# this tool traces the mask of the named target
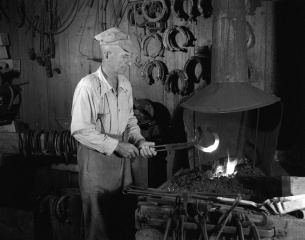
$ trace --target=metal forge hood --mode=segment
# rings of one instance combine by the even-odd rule
[[[243,111],[263,107],[274,103],[281,100],[279,98],[251,85],[248,81],[248,68],[247,53],[246,30],[246,13],[244,0],[213,0],[213,7],[212,54],[211,84],[194,92],[181,106],[194,111],[206,113],[221,113]]]

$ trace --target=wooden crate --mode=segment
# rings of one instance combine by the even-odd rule
[[[305,194],[305,177],[289,176],[282,176],[282,196],[292,196],[294,195]]]

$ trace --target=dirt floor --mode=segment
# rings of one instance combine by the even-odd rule
[[[214,193],[219,194],[219,196],[227,194],[241,194],[250,196],[250,200],[258,202],[262,202],[266,199],[281,196],[281,182],[275,178],[269,177],[260,169],[256,167],[254,168],[248,164],[241,164],[236,166],[236,175],[232,177],[222,177],[210,179],[210,168],[202,165],[201,170],[197,168],[191,169],[184,169],[176,173],[173,178],[161,186],[159,189],[171,191],[186,191],[184,190],[199,192]]]

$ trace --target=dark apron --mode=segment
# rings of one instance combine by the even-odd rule
[[[80,188],[83,204],[85,239],[90,240],[97,239],[101,240],[112,239],[120,239],[115,237],[118,232],[116,225],[119,217],[115,212],[121,199],[121,192],[123,187],[132,183],[130,160],[127,158],[123,158],[119,157],[114,154],[107,156],[89,148],[82,144],[79,144],[77,156],[79,168],[79,180]],[[121,141],[123,140],[123,136],[106,134]]]

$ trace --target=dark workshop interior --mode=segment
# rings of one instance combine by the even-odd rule
[[[305,1],[297,0],[0,0],[0,240],[85,240],[83,209],[78,177],[77,153],[79,144],[70,132],[72,100],[75,88],[82,78],[98,69],[102,61],[102,51],[94,36],[115,26],[128,33],[140,52],[124,75],[131,82],[133,98],[133,110],[143,137],[159,146],[156,156],[149,158],[138,156],[131,159],[132,185],[124,187],[120,207],[114,210],[113,218],[124,225],[125,238],[114,239],[155,240],[214,239],[283,239],[287,240],[304,239],[305,231],[305,102],[305,28]]]

